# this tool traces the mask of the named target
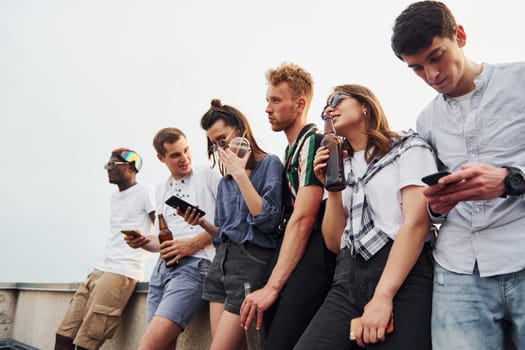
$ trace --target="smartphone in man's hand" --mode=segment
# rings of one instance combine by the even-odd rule
[[[437,184],[438,180],[443,177],[451,174],[450,172],[446,171],[440,171],[423,177],[422,179],[421,177],[421,181],[430,186]]]
[[[180,198],[175,196],[171,196],[165,203],[170,206],[174,208],[180,208],[181,212],[185,213],[188,207],[189,208],[190,207],[197,210],[200,216],[204,216],[205,212],[197,207],[187,202]]]
[[[121,230],[121,234],[122,233],[128,236],[133,236],[131,237],[136,238],[142,236],[137,230],[127,229],[123,229],[125,230]]]

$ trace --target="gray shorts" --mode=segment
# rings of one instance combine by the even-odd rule
[[[239,314],[241,305],[245,297],[244,283],[250,283],[252,292],[264,286],[268,278],[272,268],[275,255],[278,251],[273,248],[269,249],[259,247],[250,243],[239,245],[231,241],[225,241],[217,248],[215,257],[212,263],[204,283],[203,299],[213,302],[223,303],[225,310],[235,314]]]
[[[166,267],[164,260],[159,258],[153,272],[149,283],[148,300],[148,324],[154,316],[159,316],[170,320],[176,323],[183,329],[187,326],[196,312],[205,304],[201,297],[204,278],[210,266],[210,261],[205,259],[192,257],[183,257],[177,265]]]

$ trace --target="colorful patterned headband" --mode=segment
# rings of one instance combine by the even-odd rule
[[[142,166],[142,158],[135,151],[128,149],[124,148],[120,148],[113,151],[112,155],[116,156],[121,159],[121,160],[129,163],[134,162],[134,167],[137,173],[138,173]]]

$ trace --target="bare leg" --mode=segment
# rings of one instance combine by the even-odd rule
[[[226,350],[241,349],[245,348],[245,336],[244,329],[240,325],[240,316],[227,311],[223,309],[218,323],[215,328],[214,335],[212,338],[212,342],[210,350]]]
[[[182,328],[175,322],[159,316],[154,316],[140,340],[137,350],[171,350],[175,349],[178,337],[182,331]]]
[[[211,338],[213,339],[216,333],[217,327],[221,318],[222,314],[224,310],[224,304],[215,302],[209,302],[210,318],[210,326]]]

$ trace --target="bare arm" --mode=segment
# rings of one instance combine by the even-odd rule
[[[125,235],[124,239],[128,245],[132,248],[136,249],[141,248],[146,250],[150,252],[159,252],[160,248],[158,237],[153,235],[144,236],[142,235],[135,237],[129,235]]]
[[[169,266],[179,263],[177,262],[184,257],[189,256],[193,254],[197,251],[204,248],[211,243],[211,237],[205,230],[192,238],[176,240],[172,240],[164,242],[160,245],[160,257],[166,260],[166,265]]]
[[[305,249],[322,200],[323,189],[318,186],[307,186],[299,189],[296,199],[293,212],[287,225],[277,262],[268,281],[264,287],[248,295],[241,307],[241,324],[248,328],[255,315],[257,318],[257,328],[262,327],[263,314],[276,300],[280,291],[302,257]]]
[[[393,299],[420,255],[429,229],[429,220],[426,209],[425,200],[423,194],[423,187],[417,186],[409,186],[402,189],[402,204],[403,220],[389,255],[384,269],[373,296],[365,307],[361,322],[361,327],[357,330],[356,339],[358,343],[373,343],[384,340],[387,326],[393,313]]]
[[[159,252],[159,242],[157,237],[152,235],[142,236],[144,235],[137,236],[125,235],[124,239],[130,247],[135,249],[142,248],[148,251],[153,252]],[[156,222],[155,221],[155,211],[151,211],[148,215],[152,223]]]

